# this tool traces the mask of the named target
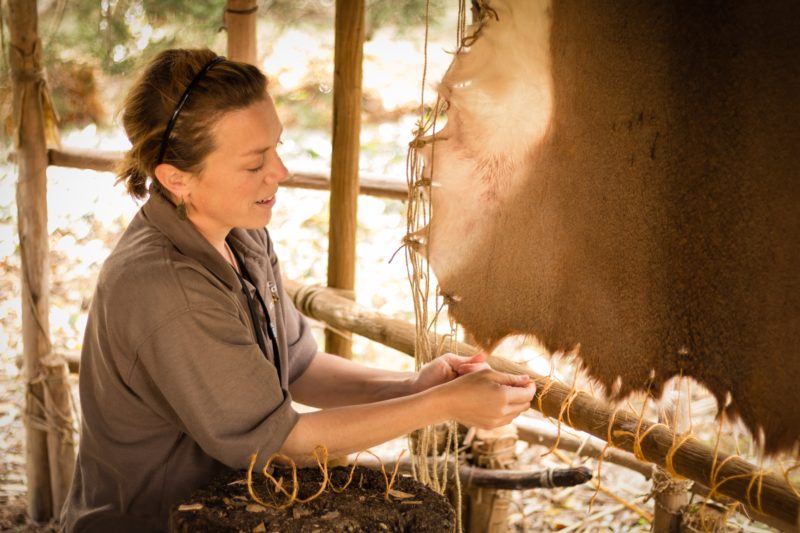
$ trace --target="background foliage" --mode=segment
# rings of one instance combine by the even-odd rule
[[[110,111],[116,109],[122,81],[160,51],[168,48],[207,46],[216,50],[224,50],[226,39],[223,20],[224,0],[206,1],[183,0],[39,0],[39,30],[43,46],[45,66],[51,90],[62,125],[82,127],[91,123],[102,125],[109,123]],[[261,0],[258,13],[259,25],[269,25],[271,35],[276,38],[287,29],[310,26],[321,31],[332,31],[335,1],[331,0]],[[367,0],[367,40],[380,28],[393,27],[401,34],[424,25],[427,0]],[[0,75],[0,111],[4,120],[9,116],[10,84],[7,56],[8,37],[6,0],[3,4],[3,63]],[[446,0],[429,0],[430,23],[435,25],[442,19],[445,9]],[[330,104],[329,98],[322,98],[320,111],[312,114],[306,126],[320,126],[314,122],[324,121]],[[297,99],[307,100],[300,94]]]

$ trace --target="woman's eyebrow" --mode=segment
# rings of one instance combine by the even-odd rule
[[[243,157],[246,157],[254,155],[258,155],[268,150],[270,148],[268,147],[264,147],[262,148],[256,148],[247,152],[242,154]]]
[[[256,148],[247,152],[242,154],[243,157],[251,156],[260,154],[268,150],[272,145],[269,146]],[[278,136],[278,140],[276,144],[280,143],[280,139],[284,130],[282,127]]]

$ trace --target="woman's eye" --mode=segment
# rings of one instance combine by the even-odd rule
[[[256,173],[260,171],[263,167],[263,164],[260,165],[254,168],[248,168],[247,171],[252,173]]]

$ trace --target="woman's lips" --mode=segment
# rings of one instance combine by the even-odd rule
[[[256,205],[263,207],[273,207],[276,201],[276,196],[274,195],[270,197],[256,202]]]

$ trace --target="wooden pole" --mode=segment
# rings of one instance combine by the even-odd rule
[[[257,0],[227,0],[224,15],[225,26],[227,30],[227,57],[232,60],[250,63],[256,66],[257,56],[256,17],[258,8]]]
[[[92,170],[104,172],[113,172],[122,157],[122,152],[110,151],[63,149],[48,149],[49,165],[54,166]],[[359,194],[367,195],[403,201],[407,200],[408,196],[406,180],[400,177],[394,178],[373,174],[359,174]],[[331,181],[329,176],[317,173],[296,172],[290,171],[289,180],[281,184],[282,187],[299,188],[324,191],[331,189]],[[10,159],[15,160],[16,156],[12,154]]]
[[[54,511],[56,516],[60,513],[61,508],[66,500],[71,485],[75,463],[75,431],[73,425],[73,407],[68,378],[68,369],[66,360],[62,356],[50,355],[41,360],[42,370],[42,380],[45,408],[45,419],[47,427],[47,440],[50,469],[50,480]]]
[[[50,483],[47,434],[41,421],[45,420],[42,383],[37,379],[41,372],[40,360],[50,353],[51,347],[49,334],[48,303],[49,282],[46,172],[47,162],[45,120],[42,105],[42,93],[44,86],[41,59],[41,44],[38,34],[37,4],[35,0],[9,0],[10,62],[12,75],[15,123],[19,173],[17,187],[17,206],[22,278],[22,332],[24,367],[23,374],[27,383],[25,422],[26,426],[26,463],[29,516],[36,521],[49,520],[55,512]]]
[[[589,457],[597,460],[602,456],[603,462],[615,464],[639,473],[646,479],[652,479],[653,465],[639,460],[631,453],[614,448],[605,446],[605,441],[589,435],[580,438],[562,428],[558,428],[550,421],[523,417],[519,417],[514,422],[518,432],[519,439],[528,443],[570,452],[579,452],[580,457]]]
[[[509,531],[508,514],[511,497],[510,492],[492,487],[475,486],[471,478],[463,485],[464,519],[463,530],[469,533],[505,533]],[[479,476],[481,470],[511,470],[517,466],[516,448],[517,434],[516,427],[512,424],[489,430],[477,429],[470,445],[471,462]]]
[[[652,480],[652,491],[654,495],[654,508],[652,532],[680,533],[686,530],[684,523],[684,513],[690,501],[690,489],[692,483],[674,478],[671,474],[660,466],[656,466]],[[686,412],[690,400],[685,401],[684,409],[679,402],[681,397],[689,398],[689,390],[681,391],[683,380],[679,380],[674,385],[674,390],[666,391],[665,395],[670,394],[676,401],[663,412],[659,413],[659,423],[671,423],[674,430],[681,434],[689,430],[690,413]],[[670,405],[666,401],[662,403]]]
[[[579,485],[592,479],[592,472],[585,467],[550,469],[536,471],[480,468],[465,464],[459,465],[459,480],[463,488],[478,488],[504,490],[526,490],[543,488],[568,487]],[[360,456],[357,464],[377,469],[382,465],[387,470],[393,470],[397,463],[397,459],[390,457],[369,457]],[[403,458],[400,462],[399,472],[412,473],[411,460]],[[448,477],[450,482],[455,482],[455,460],[450,458],[448,466]]]
[[[493,355],[488,361],[491,366],[500,371],[518,374],[527,374],[537,383],[537,394],[531,406],[549,417],[559,419],[565,424],[604,440],[611,438],[613,446],[634,453],[638,458],[667,468],[667,456],[671,457],[671,464],[677,474],[708,487],[716,487],[716,493],[729,497],[743,504],[746,509],[773,517],[780,528],[786,531],[798,531],[797,521],[800,510],[800,498],[784,479],[773,474],[759,475],[758,469],[743,459],[721,453],[715,454],[711,447],[693,438],[681,441],[666,427],[647,421],[631,411],[617,409],[583,391],[574,391],[565,385],[548,379],[533,372],[525,366]],[[304,286],[286,279],[284,286],[301,313],[340,329],[345,329],[413,356],[416,331],[413,325],[403,321],[386,317],[339,296],[329,289]],[[458,342],[456,349],[462,356],[477,353],[478,348]],[[447,339],[431,334],[431,340],[436,346]]]
[[[351,291],[355,289],[356,234],[361,111],[363,46],[365,35],[365,11],[364,0],[337,0],[335,11],[335,39],[331,176],[331,190],[329,220],[329,241],[327,278],[329,287]],[[350,359],[352,343],[350,337],[326,329],[326,351]]]

